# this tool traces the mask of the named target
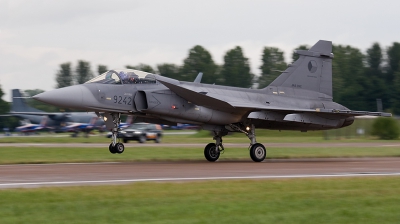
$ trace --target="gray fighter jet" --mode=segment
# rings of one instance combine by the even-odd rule
[[[251,89],[205,84],[200,83],[202,73],[198,76],[194,82],[185,82],[137,70],[111,70],[83,84],[49,91],[36,95],[34,99],[61,107],[68,108],[74,108],[96,112],[98,116],[102,116],[108,129],[112,131],[112,142],[109,146],[110,153],[122,153],[125,146],[117,141],[121,114],[131,114],[136,116],[135,122],[144,122],[173,125],[177,123],[185,123],[198,125],[205,129],[213,132],[215,143],[209,143],[204,150],[205,159],[212,162],[217,160],[224,149],[221,138],[231,132],[243,132],[250,140],[250,156],[253,161],[260,162],[266,158],[266,150],[264,146],[256,141],[255,128],[282,130],[297,130],[302,131],[336,129],[351,125],[355,116],[365,115],[382,116],[392,116],[388,113],[359,111],[353,111],[332,101],[332,42],[320,40],[309,50],[296,50],[300,58],[292,64],[276,79],[264,89]]]

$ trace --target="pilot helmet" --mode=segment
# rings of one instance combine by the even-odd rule
[[[125,72],[121,71],[119,74],[120,78],[123,80],[127,78],[127,74],[126,76]]]

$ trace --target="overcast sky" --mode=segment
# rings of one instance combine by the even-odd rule
[[[94,73],[100,63],[111,68],[123,68],[127,65],[135,65],[145,63],[154,66],[160,63],[170,63],[181,64],[189,49],[196,45],[201,45],[211,52],[213,60],[222,65],[225,52],[236,46],[241,46],[249,59],[253,73],[258,74],[263,46],[274,46],[283,50],[288,61],[294,48],[302,44],[312,45],[320,39],[330,40],[337,44],[351,45],[364,51],[377,41],[385,48],[394,42],[400,42],[400,1],[390,0],[371,1],[341,0],[328,1],[316,0],[287,1],[283,0],[276,1],[202,0],[193,1],[163,0],[115,0],[111,1],[91,0],[56,0],[0,0],[0,85],[5,93],[4,100],[11,101],[10,91],[15,88],[52,90],[55,86],[55,75],[61,63],[72,62],[74,67],[79,59],[90,61]]]

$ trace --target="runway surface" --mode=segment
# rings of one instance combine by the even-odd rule
[[[358,148],[371,147],[400,147],[400,142],[387,143],[373,142],[347,143],[325,142],[319,143],[262,143],[266,147],[297,148],[315,148],[338,147],[354,147]],[[108,147],[108,143],[69,143],[65,144],[57,143],[0,143],[0,147],[69,147],[73,148],[80,147]],[[142,144],[134,142],[123,144],[127,147],[195,147],[204,148],[205,143],[184,143],[180,144],[172,143],[144,143]],[[249,143],[224,143],[225,148],[232,147],[242,147],[247,148],[249,145]]]
[[[343,177],[366,176],[379,176],[383,175],[400,176],[400,158],[347,158],[345,159],[269,159],[261,163],[256,163],[249,160],[237,161],[221,161],[213,163],[205,161],[151,162],[99,163],[39,164],[13,165],[0,165],[0,188],[16,188],[52,186],[87,185],[110,184],[117,184],[150,181],[189,181],[235,179],[267,179],[282,178]]]

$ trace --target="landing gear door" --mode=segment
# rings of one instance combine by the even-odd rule
[[[106,127],[107,130],[109,131],[113,129],[114,128],[113,119],[111,115],[112,114],[106,113],[103,114]]]

